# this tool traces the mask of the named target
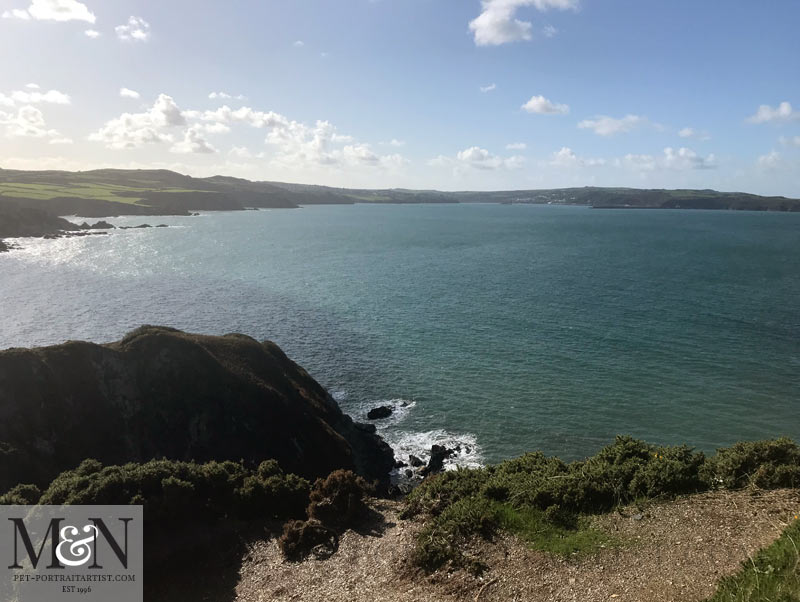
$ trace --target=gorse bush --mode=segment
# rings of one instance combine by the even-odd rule
[[[315,548],[324,547],[327,554],[333,553],[338,545],[338,533],[358,524],[368,513],[366,498],[374,492],[372,487],[362,478],[347,470],[336,470],[324,479],[317,479],[309,496],[310,502],[306,511],[309,518],[305,521],[296,520],[287,523],[279,540],[279,546],[285,557],[291,560],[298,560],[303,558]]]
[[[478,535],[487,536],[486,524],[501,524],[506,530],[538,536],[526,537],[539,547],[555,551],[574,551],[574,546],[555,546],[553,537],[592,547],[598,538],[588,533],[580,515],[606,512],[622,504],[699,492],[720,486],[731,488],[750,486],[765,488],[792,487],[800,485],[800,448],[788,439],[739,444],[720,450],[710,458],[685,446],[654,446],[633,438],[621,436],[587,460],[568,463],[535,451],[487,468],[446,472],[425,481],[409,495],[403,515],[407,518],[423,513],[430,519],[421,534],[414,557],[417,564],[431,571],[449,562],[452,566],[466,566],[464,556],[458,551],[466,538]]]
[[[291,474],[284,474],[273,460],[264,462],[254,472],[235,462],[210,462],[203,464],[163,460],[104,467],[95,460],[85,460],[76,469],[59,475],[37,501],[42,504],[140,504],[144,506],[146,521],[183,523],[196,519],[208,521],[224,518],[249,519],[280,519],[304,517],[311,487],[308,481]],[[6,495],[22,495],[19,486]]]
[[[800,486],[800,446],[788,438],[780,438],[775,440],[751,442],[739,442],[730,447],[718,450],[716,455],[708,459],[701,472],[703,480],[713,486],[719,486],[727,488],[741,488],[750,485],[765,489]]]

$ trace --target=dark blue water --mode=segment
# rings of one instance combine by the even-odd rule
[[[192,331],[218,333],[237,331],[274,340],[340,399],[343,408],[358,417],[381,400],[410,401],[382,429],[393,445],[411,452],[436,442],[464,442],[463,462],[495,461],[538,448],[570,459],[592,453],[621,432],[661,443],[686,443],[708,450],[740,440],[788,435],[800,440],[800,215],[740,212],[600,210],[573,207],[498,205],[385,206],[356,205],[269,211],[209,214],[192,218],[153,218],[178,228],[117,231],[108,236],[50,241],[20,241],[25,249],[0,256],[0,348],[55,343],[71,338],[111,341],[142,323],[164,324]],[[117,224],[141,223],[142,218],[119,218]]]

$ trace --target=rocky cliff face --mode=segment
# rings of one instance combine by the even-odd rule
[[[353,422],[320,385],[270,341],[261,343],[245,335],[207,336],[188,334],[169,328],[145,326],[134,331],[118,342],[104,345],[74,341],[57,346],[29,349],[12,349],[0,352],[0,492],[20,482],[44,483],[88,457],[112,464],[161,458],[202,461],[227,459],[252,464],[274,457],[285,470],[313,479],[339,468],[353,469],[368,478],[386,482],[393,463],[392,450],[373,432]]]

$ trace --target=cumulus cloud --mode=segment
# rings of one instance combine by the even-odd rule
[[[796,136],[788,137],[782,136],[778,139],[780,143],[785,146],[800,146],[800,136]]]
[[[716,158],[714,154],[710,154],[705,157],[700,156],[694,151],[683,146],[677,150],[667,146],[660,157],[646,154],[629,154],[615,161],[615,165],[639,171],[672,170],[682,171],[687,170],[694,170],[717,169]]]
[[[27,20],[31,19],[57,21],[62,22],[76,20],[95,23],[96,19],[95,15],[88,9],[86,5],[76,0],[33,0],[27,9],[13,9],[2,12],[2,18],[13,18]]]
[[[784,101],[774,108],[768,105],[760,105],[755,114],[747,118],[748,122],[756,124],[771,122],[785,122],[800,119],[800,113],[794,111],[792,106],[788,101]]]
[[[173,141],[173,136],[169,129],[187,124],[185,118],[172,97],[161,94],[149,110],[142,113],[123,113],[120,117],[110,120],[99,130],[89,136],[89,140],[104,143],[108,148],[117,149],[136,148],[147,144]]]
[[[25,104],[37,104],[41,103],[58,104],[70,104],[71,100],[69,95],[56,90],[50,90],[45,92],[33,91],[18,91],[12,91],[10,96],[12,101]]]
[[[583,158],[578,156],[568,147],[563,147],[559,150],[554,152],[549,163],[550,166],[563,168],[580,167],[587,167],[600,166],[606,163],[605,159]]]
[[[481,86],[479,90],[483,93],[486,93],[495,90],[497,86],[496,86],[495,82],[485,86]]]
[[[457,171],[469,168],[480,170],[517,169],[524,165],[525,157],[515,156],[505,158],[491,153],[486,149],[476,146],[472,146],[457,153],[455,157],[450,157],[441,155],[429,161],[428,164],[432,166],[451,166],[455,167]]]
[[[215,153],[216,149],[203,137],[200,128],[196,127],[190,127],[185,131],[183,140],[178,141],[170,148],[170,152],[181,154],[206,154]]]
[[[603,136],[609,136],[617,134],[630,132],[636,128],[649,123],[645,117],[629,114],[622,118],[615,118],[607,116],[600,116],[579,122],[578,127],[584,129],[591,129],[595,134]]]
[[[101,36],[101,34],[99,31],[92,29],[88,29],[84,31],[85,35],[90,38],[95,39]]]
[[[507,144],[505,148],[508,150],[524,150],[527,148],[527,144],[523,142],[517,142],[515,143],[511,143]]]
[[[473,33],[475,44],[479,46],[496,45],[532,39],[532,22],[524,21],[516,18],[517,10],[523,7],[533,7],[542,12],[552,8],[562,10],[577,9],[579,5],[579,0],[481,0],[482,10],[481,14],[469,23],[469,29]]]
[[[134,16],[130,16],[126,24],[119,25],[115,27],[115,31],[118,38],[125,41],[147,41],[150,36],[150,24],[141,17]]]
[[[775,170],[782,166],[783,160],[779,152],[774,150],[765,155],[759,156],[756,162],[757,167],[764,170]]]
[[[73,140],[71,138],[65,137],[57,137],[59,138],[54,138],[50,140],[49,139],[49,144],[54,145],[66,145],[73,144]]]
[[[240,94],[238,95],[233,95],[229,93],[225,92],[211,92],[208,96],[209,99],[227,99],[244,100],[246,97]]]
[[[119,91],[119,95],[124,98],[139,99],[141,95],[136,91],[123,87]]]
[[[553,26],[549,24],[544,27],[542,31],[545,36],[545,37],[550,38],[554,37],[558,32],[558,30]]]
[[[664,148],[664,166],[668,169],[686,170],[689,169],[716,169],[716,159],[714,154],[710,154],[706,157],[699,156],[696,152],[686,147],[682,147],[676,150],[670,147]]]
[[[0,125],[4,125],[6,129],[6,134],[11,137],[33,137],[38,138],[59,136],[56,130],[47,128],[42,111],[35,107],[30,105],[26,105],[19,108],[16,113],[6,113],[0,112]]]
[[[306,44],[301,40],[298,40],[293,43],[294,48],[295,47],[302,47]]]
[[[521,108],[527,112],[535,114],[559,114],[564,115],[569,113],[569,106],[565,104],[554,103],[541,95],[536,96],[532,96]]]
[[[678,131],[679,137],[684,138],[693,138],[700,141],[705,141],[710,139],[710,135],[706,130],[700,131],[696,130],[690,127],[685,127]]]

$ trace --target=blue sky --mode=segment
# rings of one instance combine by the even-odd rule
[[[800,7],[796,0],[772,0],[768,3],[672,0],[278,0],[219,2],[99,0],[0,0],[0,167],[28,169],[86,169],[99,167],[168,168],[195,175],[225,175],[341,186],[476,189],[534,188],[582,185],[715,188],[800,197],[800,47],[795,40]]]

